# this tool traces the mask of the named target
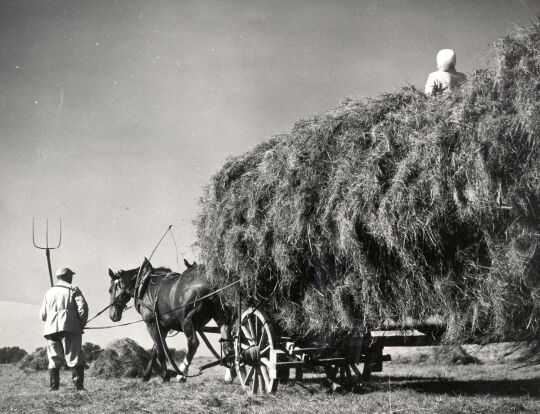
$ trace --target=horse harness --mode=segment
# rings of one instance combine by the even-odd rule
[[[148,270],[141,278],[140,271],[134,276],[136,278],[135,285],[132,292],[128,291],[127,287],[123,287],[121,292],[115,300],[123,293],[132,294],[134,299],[134,305],[138,313],[142,315],[141,310],[142,306],[151,312],[151,317],[155,321],[162,348],[169,362],[179,376],[187,378],[196,377],[202,374],[202,368],[199,373],[194,375],[189,375],[181,371],[174,360],[166,343],[161,332],[160,326],[164,328],[164,323],[160,318],[157,303],[159,292],[164,282],[174,277],[182,276],[177,272],[164,271],[152,273],[154,269]],[[209,349],[215,357],[223,362],[223,358],[214,349],[202,331],[197,331]],[[238,283],[238,280],[207,295],[198,298],[190,304],[193,304],[217,293]],[[150,284],[157,285],[152,296],[149,287]],[[160,277],[164,277],[158,282],[152,282],[152,277]],[[114,303],[114,302],[103,310],[99,312],[91,319],[94,319]],[[145,295],[150,299],[151,305],[144,302]],[[173,310],[165,312],[166,314]]]
[[[142,315],[141,310],[141,306],[150,311],[154,319],[162,348],[168,361],[179,377],[195,377],[202,374],[190,375],[181,371],[177,365],[163,336],[161,328],[165,327],[162,319],[160,319],[159,311],[157,305],[160,290],[164,282],[174,277],[182,276],[180,273],[170,272],[158,272],[154,273],[150,270],[139,280],[140,273],[138,273],[133,295],[137,312]],[[162,277],[161,281],[154,283],[152,282],[152,277]],[[145,296],[149,298],[152,304],[151,306],[144,301]],[[150,285],[157,285],[156,289],[150,289]],[[153,298],[151,292],[153,290]]]

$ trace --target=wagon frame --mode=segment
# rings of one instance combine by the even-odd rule
[[[416,346],[430,346],[439,344],[441,335],[445,327],[440,324],[427,324],[411,323],[407,325],[388,323],[376,330],[383,333],[375,336],[368,331],[365,335],[346,335],[341,345],[311,342],[298,342],[289,337],[276,335],[271,322],[265,312],[253,307],[242,308],[242,298],[239,291],[237,330],[234,339],[234,355],[223,356],[223,343],[219,358],[206,339],[205,342],[218,360],[200,367],[201,371],[219,365],[234,367],[242,388],[251,394],[275,393],[279,383],[286,383],[292,376],[292,369],[294,369],[294,380],[301,380],[305,370],[322,369],[332,390],[353,390],[361,387],[363,383],[369,381],[372,373],[382,371],[384,362],[391,361],[391,356],[383,352],[385,347]],[[203,333],[219,333],[218,327],[204,327]],[[398,331],[398,335],[386,335],[383,331]],[[403,334],[414,330],[424,332],[419,334]]]

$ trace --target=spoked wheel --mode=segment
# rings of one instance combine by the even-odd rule
[[[266,315],[260,311],[253,308],[248,308],[242,315],[240,321],[240,330],[235,341],[235,349],[236,353],[235,358],[236,371],[243,388],[252,394],[275,393],[279,380],[270,378],[269,366],[270,364],[270,353],[274,348],[274,333]]]

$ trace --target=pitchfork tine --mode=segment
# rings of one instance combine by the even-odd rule
[[[39,249],[45,250],[51,287],[54,285],[52,275],[51,263],[50,258],[50,250],[56,249],[60,247],[62,239],[62,226],[61,219],[59,219],[59,238],[58,243],[56,247],[49,247],[49,230],[48,217],[46,220],[46,247],[41,247],[36,244],[35,239],[35,221],[33,216],[32,223],[32,238],[34,246]]]
[[[34,246],[39,249],[45,250],[49,249],[50,250],[56,249],[60,247],[62,240],[62,222],[60,218],[59,220],[59,235],[58,244],[54,247],[50,247],[49,244],[49,231],[48,218],[46,221],[46,247],[43,247],[36,244],[35,239],[35,219],[33,216],[32,223],[32,238]]]

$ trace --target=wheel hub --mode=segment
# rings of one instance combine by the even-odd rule
[[[258,345],[253,345],[243,351],[242,355],[243,357],[243,361],[248,365],[260,365],[260,349]]]

